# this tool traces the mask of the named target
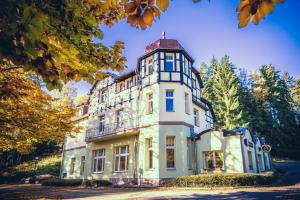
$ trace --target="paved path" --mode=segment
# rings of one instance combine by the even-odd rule
[[[271,199],[300,199],[300,162],[290,162],[286,163],[278,163],[288,169],[288,173],[282,179],[278,184],[270,187],[254,187],[234,189],[201,189],[133,189],[120,189],[116,188],[102,189],[97,189],[77,188],[65,187],[61,188],[57,187],[42,187],[39,185],[0,185],[0,199],[76,199],[107,199],[105,200],[114,199],[211,199],[224,200],[230,199],[234,200],[241,199],[262,199],[266,200]]]

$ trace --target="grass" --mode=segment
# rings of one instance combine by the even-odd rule
[[[23,178],[29,177],[34,175],[38,175],[49,174],[54,176],[58,176],[59,174],[60,168],[61,156],[59,155],[52,155],[54,156],[50,156],[42,158],[35,163],[35,161],[33,161],[25,162],[15,166],[7,168],[6,170],[0,172],[0,183],[11,183],[18,182]]]

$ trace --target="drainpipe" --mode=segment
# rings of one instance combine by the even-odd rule
[[[195,166],[195,172],[193,173],[197,174],[198,172],[198,168],[197,163],[198,165],[197,160],[197,148],[196,141],[195,137],[193,138],[194,142],[194,154],[195,162],[194,160]]]

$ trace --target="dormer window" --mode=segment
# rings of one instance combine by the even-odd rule
[[[166,60],[165,71],[174,71],[174,54],[172,53],[166,53]]]

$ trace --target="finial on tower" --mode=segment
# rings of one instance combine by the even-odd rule
[[[165,39],[166,37],[166,33],[164,32],[162,32],[162,39]]]

